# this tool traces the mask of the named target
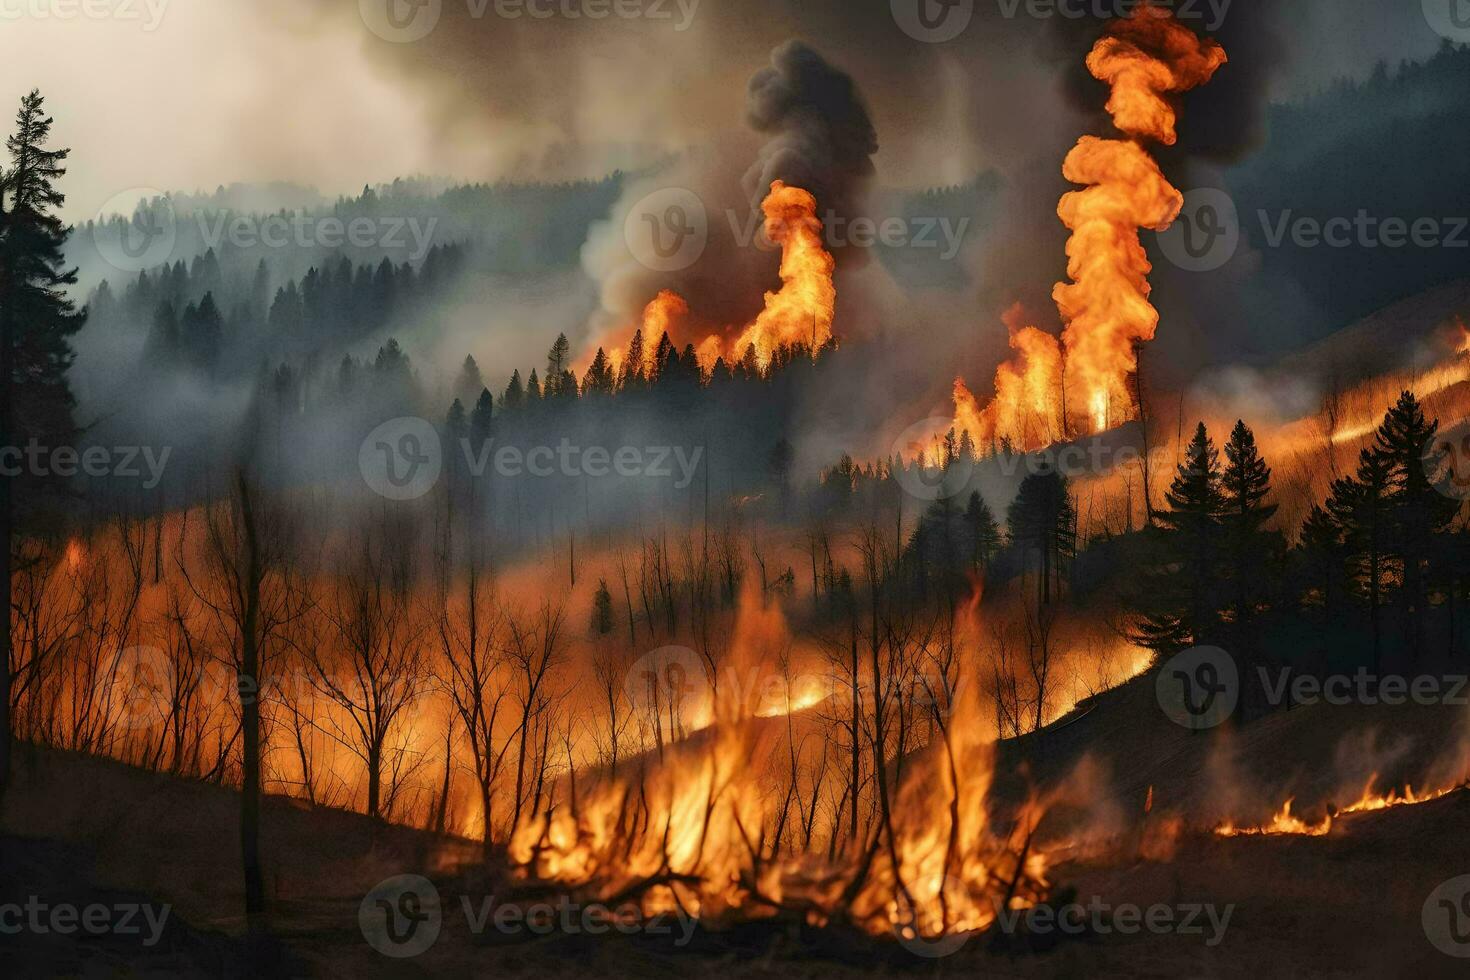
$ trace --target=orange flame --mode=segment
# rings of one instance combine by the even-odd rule
[[[1022,448],[1039,448],[1037,440],[1055,441],[1073,427],[1075,415],[1089,432],[1100,432],[1135,412],[1130,380],[1137,369],[1137,346],[1154,338],[1160,316],[1149,300],[1151,266],[1138,236],[1139,228],[1167,229],[1183,207],[1183,195],[1169,183],[1142,144],[1148,140],[1171,146],[1176,140],[1176,113],[1167,98],[1206,83],[1227,58],[1215,41],[1199,38],[1164,9],[1144,5],[1128,18],[1114,21],[1086,59],[1091,74],[1112,87],[1107,106],[1115,125],[1128,139],[1082,136],[1063,162],[1063,176],[1085,188],[1065,194],[1058,203],[1058,215],[1071,234],[1067,246],[1069,282],[1057,283],[1052,295],[1065,326],[1060,345],[1041,331],[1019,342],[1013,328],[1011,346],[1021,355],[997,371],[995,400],[982,410],[961,383],[956,386],[956,425],[983,446],[986,434],[1008,436]],[[1047,423],[1028,430],[1017,419],[1022,411]],[[1053,373],[1066,377],[1052,384]]]
[[[1339,810],[1329,813],[1318,823],[1308,823],[1290,812],[1293,800],[1289,799],[1267,824],[1249,827],[1239,827],[1232,821],[1227,821],[1214,828],[1217,836],[1289,835],[1325,836],[1331,831],[1336,817],[1354,813],[1377,811],[1401,806],[1421,804],[1442,798],[1465,787],[1463,782],[1420,793],[1415,791],[1411,785],[1406,785],[1402,792],[1395,789],[1385,794],[1376,792],[1374,788],[1378,778],[1376,774],[1367,781],[1358,800]]]
[[[995,397],[982,409],[961,378],[955,381],[956,432],[968,433],[976,449],[993,445],[997,440],[1006,439],[1017,448],[1027,450],[1042,448],[1062,436],[1060,405],[1063,364],[1061,348],[1056,338],[1033,326],[1022,326],[1022,309],[1017,303],[1002,317],[1008,328],[1010,346],[1018,355],[999,365],[995,375]]]
[[[754,347],[756,364],[765,370],[780,347],[801,344],[815,352],[831,339],[836,293],[833,281],[834,257],[824,248],[816,198],[806,190],[775,179],[762,205],[765,236],[783,249],[779,271],[782,284],[778,291],[765,293],[765,307],[727,347],[725,337],[715,332],[698,341],[688,337],[690,305],[672,290],[662,290],[644,309],[641,327],[645,375],[654,369],[654,352],[666,331],[677,346],[693,343],[701,369],[708,373],[721,358],[733,365],[744,357],[748,348]],[[632,337],[630,330],[628,339],[606,351],[616,372],[625,361]]]
[[[805,190],[776,179],[762,205],[767,237],[783,247],[779,273],[783,284],[779,291],[765,293],[765,306],[754,322],[743,331],[731,350],[739,358],[750,344],[755,346],[758,364],[765,368],[777,347],[799,343],[809,345],[814,352],[830,339],[836,294],[833,282],[834,258],[823,246],[815,196]]]
[[[1117,128],[1133,139],[1113,140],[1084,135],[1063,162],[1064,177],[1086,188],[1063,195],[1057,213],[1072,234],[1067,246],[1069,283],[1057,283],[1052,295],[1067,326],[1063,336],[1072,377],[1093,432],[1111,425],[1116,407],[1131,414],[1133,401],[1127,381],[1137,368],[1136,345],[1154,339],[1159,314],[1149,301],[1151,268],[1138,235],[1138,228],[1167,229],[1183,207],[1183,195],[1166,180],[1141,143],[1149,139],[1169,146],[1176,142],[1175,112],[1164,96],[1184,92],[1208,81],[1227,58],[1222,48],[1213,41],[1199,38],[1164,9],[1142,6],[1129,18],[1113,22],[1086,59],[1090,73],[1113,88],[1107,106]]]

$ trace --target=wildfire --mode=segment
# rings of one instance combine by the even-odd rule
[[[1045,858],[1027,844],[1044,808],[1037,800],[1023,808],[1015,831],[999,836],[988,821],[986,803],[994,762],[992,747],[977,725],[958,725],[905,760],[902,779],[887,790],[891,804],[879,822],[875,805],[857,836],[802,848],[781,844],[793,795],[800,811],[819,785],[799,782],[805,739],[792,740],[790,724],[771,720],[788,712],[764,712],[731,685],[720,685],[711,726],[578,784],[570,805],[531,817],[512,835],[509,856],[528,876],[606,899],[638,900],[647,915],[682,907],[706,922],[761,917],[780,909],[799,912],[816,925],[840,915],[874,934],[934,936],[984,928],[1001,908],[1026,908],[1044,894]],[[743,596],[731,646],[732,657],[760,662],[790,641],[781,613]],[[825,699],[824,687],[789,690],[791,713]],[[982,706],[973,690],[955,718],[976,717]],[[772,789],[770,777],[785,768],[794,780],[789,790]]]
[[[1250,827],[1237,827],[1233,821],[1226,821],[1215,828],[1215,835],[1227,837],[1261,835],[1265,836],[1288,835],[1326,836],[1331,830],[1336,818],[1347,814],[1382,810],[1401,806],[1421,804],[1442,798],[1465,787],[1463,782],[1422,793],[1416,792],[1410,784],[1403,791],[1391,790],[1385,795],[1374,790],[1378,778],[1376,774],[1366,783],[1358,800],[1348,806],[1329,812],[1318,823],[1309,823],[1291,812],[1293,800],[1288,799],[1266,824]]]
[[[1071,232],[1067,247],[1069,281],[1056,284],[1052,294],[1065,327],[1060,342],[1039,331],[1020,342],[1013,328],[1011,345],[1020,355],[997,371],[995,400],[981,410],[961,381],[956,383],[956,427],[980,446],[999,434],[1022,448],[1034,448],[1077,423],[1097,433],[1135,412],[1131,380],[1137,369],[1137,346],[1154,339],[1159,314],[1149,301],[1151,266],[1138,236],[1141,227],[1162,231],[1172,224],[1183,205],[1183,195],[1169,183],[1143,145],[1147,140],[1171,146],[1176,140],[1176,113],[1168,98],[1206,83],[1227,58],[1215,41],[1198,37],[1163,8],[1138,6],[1130,17],[1114,21],[1086,59],[1091,74],[1112,87],[1106,107],[1125,140],[1084,135],[1063,161],[1063,176],[1085,188],[1062,195],[1057,215]],[[1045,427],[1030,424],[1036,417],[1049,421]]]
[[[1331,830],[1332,818],[1329,814],[1320,823],[1310,824],[1292,812],[1293,799],[1288,799],[1267,824],[1254,827],[1236,827],[1233,822],[1228,821],[1215,828],[1216,835],[1225,837],[1244,836],[1304,835],[1313,836],[1324,836]]]
[[[999,365],[995,375],[995,398],[982,409],[961,378],[955,381],[956,429],[969,434],[976,448],[991,446],[1002,438],[1008,439],[1018,448],[1028,450],[1044,447],[1061,437],[1063,429],[1059,408],[1062,391],[1063,357],[1057,338],[1033,326],[1023,325],[1021,305],[1016,304],[1002,317],[1008,329],[1010,348],[1018,353],[1016,357]]]
[[[782,284],[779,290],[765,293],[763,310],[727,345],[724,333],[710,333],[701,340],[689,339],[701,368],[708,373],[721,358],[733,365],[753,349],[756,366],[764,370],[780,347],[801,344],[815,352],[831,339],[836,293],[833,281],[834,259],[824,246],[815,196],[801,188],[775,179],[762,204],[765,236],[782,250],[779,273]],[[657,347],[665,334],[676,343],[689,334],[689,303],[677,293],[668,289],[660,291],[643,311],[642,322],[630,339],[607,349],[607,357],[616,374],[636,348],[642,354],[637,372],[645,377],[656,370]]]

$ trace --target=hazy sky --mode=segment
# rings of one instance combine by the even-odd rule
[[[391,44],[368,29],[358,0],[0,0],[0,95],[12,102],[34,85],[47,96],[58,142],[73,148],[66,213],[73,220],[89,217],[114,195],[147,189],[206,190],[235,181],[287,180],[316,186],[330,195],[415,172],[473,179],[599,171],[740,125],[744,83],[775,39],[801,33],[849,70],[872,103],[883,145],[877,163],[886,178],[931,183],[965,178],[985,157],[975,146],[1005,145],[1003,112],[1025,126],[1048,124],[1015,112],[1020,94],[1005,87],[1033,61],[1058,57],[1057,51],[1015,53],[1031,38],[1012,22],[992,27],[1002,0],[975,0],[977,21],[997,38],[964,47],[887,43],[892,27],[887,0],[764,0],[660,0],[672,19],[659,24],[637,19],[464,17],[480,0],[412,0],[443,7],[438,33],[425,42]],[[1301,93],[1344,73],[1366,74],[1376,57],[1424,56],[1439,43],[1416,0],[1286,0],[1274,8],[1287,55],[1271,86],[1277,96]],[[906,89],[885,74],[885,58],[915,58],[919,47],[935,83]],[[965,58],[1001,58],[1008,67],[980,93]],[[1237,0],[1227,15],[1245,17],[1264,0]],[[410,0],[363,0],[364,5],[398,3],[413,14]],[[528,0],[573,6],[600,0]],[[1035,21],[1021,27],[1040,37]]]

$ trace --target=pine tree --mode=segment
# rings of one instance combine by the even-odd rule
[[[1436,551],[1435,539],[1446,532],[1459,511],[1459,501],[1439,493],[1431,484],[1424,458],[1438,431],[1438,421],[1427,421],[1413,392],[1405,391],[1386,415],[1376,433],[1374,451],[1383,458],[1387,468],[1391,529],[1391,550],[1397,555],[1404,581],[1398,597],[1409,650],[1416,654],[1422,646],[1422,632],[1428,609],[1426,582],[1432,574],[1428,564]]]
[[[509,411],[514,411],[522,405],[525,397],[518,369],[514,369],[502,398],[502,409]]]
[[[1348,578],[1353,592],[1368,602],[1373,673],[1380,674],[1382,663],[1382,642],[1381,611],[1386,588],[1392,574],[1393,562],[1389,549],[1392,515],[1389,497],[1391,476],[1388,460],[1384,455],[1369,448],[1361,451],[1355,476],[1334,480],[1326,509],[1341,528],[1348,561]]]
[[[613,389],[613,381],[606,354],[600,346],[596,352],[592,362],[589,366],[583,380],[582,391],[583,395],[594,394],[610,394]]]
[[[1001,530],[990,509],[979,493],[975,490],[969,497],[964,515],[965,522],[970,536],[972,568],[976,571],[988,571],[993,557],[1001,545]]]
[[[1075,551],[1076,519],[1067,478],[1057,471],[1030,474],[1023,480],[1016,498],[1009,507],[1007,515],[1010,539],[1023,553],[1035,552],[1039,559],[1038,601],[1043,605],[1049,605],[1053,598],[1053,581],[1060,583],[1067,560]]]
[[[472,355],[467,355],[453,389],[454,397],[458,398],[463,404],[472,404],[485,386],[479,367]]]
[[[563,372],[569,367],[570,351],[570,345],[565,333],[559,333],[547,355],[546,386],[545,394],[549,398],[561,394],[561,387],[563,380]]]
[[[1237,422],[1225,447],[1226,463],[1220,482],[1223,543],[1229,560],[1226,568],[1236,626],[1242,626],[1253,617],[1256,607],[1263,597],[1265,573],[1270,564],[1273,538],[1265,532],[1265,525],[1275,514],[1277,505],[1265,503],[1270,493],[1271,469],[1259,455],[1253,433],[1241,420]]]
[[[1305,566],[1308,589],[1318,595],[1323,611],[1322,623],[1324,627],[1334,621],[1334,615],[1344,587],[1344,570],[1346,555],[1343,545],[1343,529],[1327,510],[1319,505],[1314,505],[1303,523],[1300,533],[1299,550]]]
[[[645,343],[641,328],[637,328],[629,344],[627,354],[622,366],[622,374],[618,381],[619,387],[623,389],[637,388],[644,379]]]
[[[149,335],[145,344],[144,357],[156,366],[167,366],[173,363],[179,352],[179,327],[177,314],[172,303],[164,300],[155,310]]]
[[[64,268],[62,250],[69,231],[55,213],[66,200],[55,184],[65,173],[66,149],[47,149],[53,119],[44,113],[42,96],[34,90],[22,99],[14,133],[5,142],[11,163],[0,174],[0,446],[23,446],[33,438],[43,445],[58,446],[75,437],[76,429],[72,414],[75,403],[65,375],[74,357],[69,338],[81,328],[85,314],[79,314],[64,292],[77,281],[75,271]],[[10,677],[12,546],[17,530],[40,526],[57,497],[53,485],[35,473],[19,477],[0,475],[0,803],[10,780]]]
[[[527,403],[532,404],[540,401],[542,397],[542,392],[540,383],[538,379],[536,370],[532,368],[527,384],[525,399]]]
[[[476,401],[470,417],[470,437],[478,450],[491,436],[493,429],[493,397],[486,388],[482,388]]]
[[[1218,455],[1203,423],[1199,424],[1165,498],[1169,508],[1156,513],[1157,527],[1150,533],[1149,546],[1152,552],[1133,603],[1144,616],[1136,634],[1139,643],[1165,654],[1209,642],[1217,633],[1220,601],[1218,565],[1223,501],[1221,493]]]

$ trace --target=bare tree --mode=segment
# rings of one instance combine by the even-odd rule
[[[259,838],[262,742],[261,693],[271,671],[270,647],[280,630],[303,614],[307,599],[306,590],[288,585],[294,573],[289,546],[294,534],[290,512],[278,501],[262,501],[252,477],[243,466],[235,471],[232,496],[222,503],[205,502],[201,567],[196,573],[182,557],[177,564],[192,594],[208,611],[225,653],[222,659],[234,670],[240,711],[240,736],[242,740],[240,833],[247,919],[254,930],[266,908]]]
[[[528,763],[538,765],[538,772],[544,768],[544,745],[549,739],[549,725],[545,716],[552,703],[545,686],[548,676],[560,660],[564,619],[564,608],[545,603],[536,613],[524,616],[514,612],[506,612],[507,642],[504,650],[515,678],[514,698],[520,712],[519,723],[516,730],[518,741],[512,828],[519,826],[525,804],[528,800],[527,788]]]
[[[314,687],[347,715],[345,721],[335,716],[328,718],[329,734],[363,762],[367,774],[366,813],[377,820],[383,818],[383,782],[385,753],[396,722],[420,695],[425,674],[423,625],[417,621],[400,578],[404,566],[396,551],[405,545],[392,534],[365,529],[355,555],[340,563],[324,612],[341,649],[331,652],[316,644],[308,653]],[[389,781],[390,796],[398,780]]]
[[[449,574],[441,574],[437,634],[448,673],[443,682],[465,735],[482,810],[483,845],[487,858],[494,845],[493,799],[494,787],[512,740],[501,729],[501,711],[510,690],[500,649],[505,629],[504,617],[494,598],[490,583],[481,578],[477,563],[472,561],[465,576],[463,597],[456,605]]]

